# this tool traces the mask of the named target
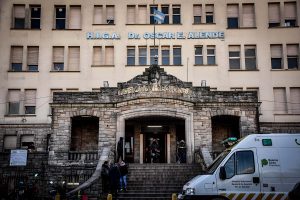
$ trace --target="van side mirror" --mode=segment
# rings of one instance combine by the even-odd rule
[[[219,177],[221,180],[225,180],[226,178],[226,174],[225,167],[223,166],[221,167],[220,168]]]

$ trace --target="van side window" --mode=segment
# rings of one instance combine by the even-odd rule
[[[236,173],[237,175],[244,174],[250,174],[255,172],[254,157],[253,152],[251,151],[240,151],[236,152]]]
[[[228,179],[234,176],[235,172],[235,154],[233,154],[228,160],[224,166],[225,167],[226,175],[226,179]]]

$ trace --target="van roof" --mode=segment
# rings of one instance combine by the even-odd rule
[[[300,148],[300,133],[291,134],[287,133],[282,133],[278,134],[276,133],[272,133],[270,134],[251,134],[240,140],[237,144],[232,147],[232,151],[234,149],[246,148],[257,147],[275,148],[273,147],[287,147]]]

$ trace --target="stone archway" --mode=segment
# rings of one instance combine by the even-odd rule
[[[142,108],[140,109],[136,109],[125,111],[118,113],[117,118],[117,127],[116,140],[121,137],[125,137],[125,120],[132,118],[140,117],[145,116],[162,116],[180,118],[184,120],[185,122],[185,136],[186,140],[187,156],[187,163],[191,163],[193,162],[194,142],[193,119],[193,113],[169,108],[161,108],[157,109],[149,108]]]

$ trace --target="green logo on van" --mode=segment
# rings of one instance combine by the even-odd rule
[[[266,165],[268,165],[268,160],[266,159],[262,159],[261,162],[262,167]]]

